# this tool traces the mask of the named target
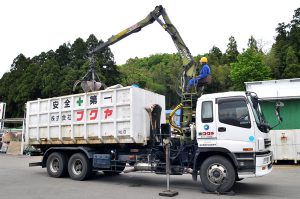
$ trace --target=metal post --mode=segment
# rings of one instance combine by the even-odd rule
[[[22,123],[22,128],[21,143],[21,148],[20,155],[23,155],[24,149],[24,141],[25,127],[25,118]]]
[[[169,142],[166,146],[166,169],[167,185],[167,191],[170,191],[170,145]]]
[[[164,139],[166,151],[166,169],[167,185],[167,190],[164,191],[159,193],[160,196],[164,196],[171,197],[178,195],[178,193],[179,192],[170,190],[170,176],[171,172],[170,167],[170,140],[168,137],[165,141]]]

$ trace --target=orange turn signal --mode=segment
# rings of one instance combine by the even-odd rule
[[[243,148],[243,151],[253,151],[253,148]]]

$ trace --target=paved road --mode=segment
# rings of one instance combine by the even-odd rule
[[[26,199],[46,199],[50,198],[61,199],[89,199],[94,198],[131,199],[138,198],[146,199],[163,198],[157,194],[164,190],[166,185],[165,176],[155,175],[156,174],[134,173],[122,174],[118,176],[105,176],[100,172],[91,180],[82,182],[78,181],[74,181],[68,178],[62,178],[58,179],[48,177],[45,169],[38,167],[29,168],[27,163],[31,162],[40,161],[40,157],[14,156],[0,154],[0,199],[15,199],[19,198]],[[270,175],[260,178],[246,179],[236,184],[234,188],[235,196],[220,196],[217,198],[230,198],[228,197],[238,198],[300,198],[300,165],[282,165],[275,166],[273,171]],[[216,198],[216,195],[202,193],[204,190],[200,182],[193,182],[190,175],[182,176],[171,176],[171,188],[179,192],[177,199],[185,198]]]

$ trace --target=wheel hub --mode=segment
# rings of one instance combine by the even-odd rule
[[[82,173],[83,167],[82,161],[78,159],[77,158],[74,162],[73,160],[72,169],[73,173],[76,175],[80,175]]]
[[[58,172],[58,171],[60,167],[60,165],[58,164],[60,164],[58,159],[56,158],[52,159],[52,161],[50,163],[50,168],[51,172],[55,173]]]
[[[226,172],[227,173],[226,169],[223,165],[219,164],[213,164],[208,167],[207,176],[210,182],[214,184],[221,184],[226,177],[227,176]]]
[[[213,175],[215,178],[219,178],[221,175],[219,171],[217,170],[216,169],[213,173]]]

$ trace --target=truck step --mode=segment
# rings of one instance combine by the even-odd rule
[[[32,162],[34,163],[29,163],[29,167],[40,166],[42,166],[42,162]]]

